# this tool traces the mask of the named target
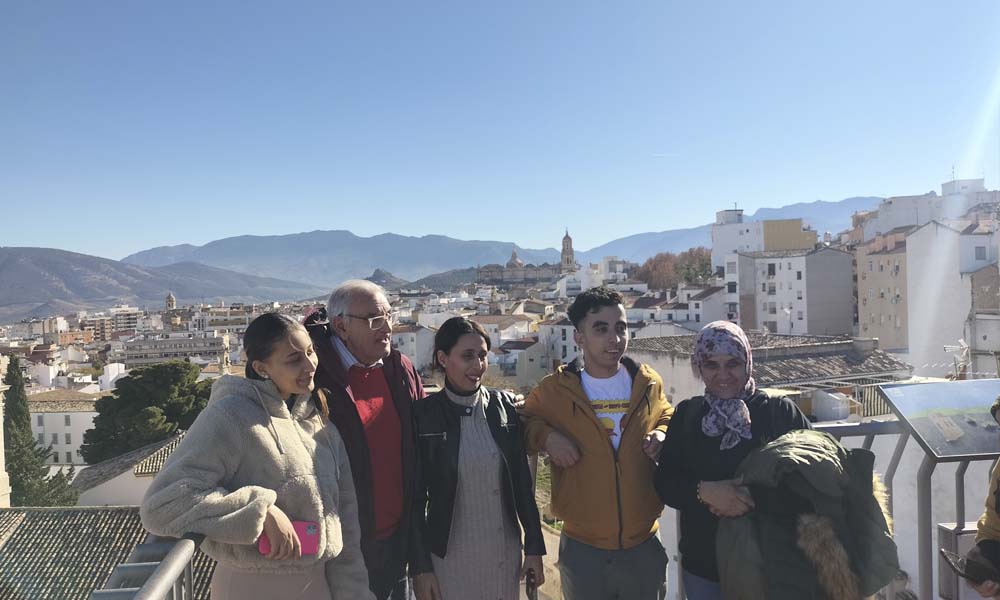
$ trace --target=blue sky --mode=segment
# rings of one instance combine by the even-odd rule
[[[0,9],[0,245],[54,247],[114,258],[157,245],[199,243],[239,234],[280,234],[319,229],[348,229],[360,235],[394,233],[512,241],[526,247],[555,247],[567,225],[581,250],[627,235],[703,224],[735,202],[745,209],[862,195],[926,193],[951,177],[984,177],[996,189],[1000,164],[996,115],[1000,108],[1000,4],[994,0],[842,2],[665,2],[317,2],[313,3],[72,1],[6,2]]]

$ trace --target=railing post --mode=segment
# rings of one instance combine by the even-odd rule
[[[956,531],[961,531],[965,525],[965,498],[964,481],[966,472],[969,465],[969,461],[962,461],[956,469],[955,480],[956,521]]]
[[[901,461],[910,434],[905,430],[900,433],[892,456],[886,470],[884,483],[889,494],[889,505],[890,515],[894,515],[894,504],[893,479],[896,471]]]
[[[930,456],[925,454],[918,471],[918,479],[917,483],[918,491],[918,557],[920,598],[928,600],[933,599],[933,562],[934,552],[932,542],[933,525],[932,518],[931,479],[936,464]]]

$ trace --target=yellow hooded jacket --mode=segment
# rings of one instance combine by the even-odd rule
[[[566,469],[552,465],[552,506],[554,514],[564,521],[563,533],[573,539],[598,548],[613,550],[632,548],[645,541],[656,532],[663,505],[653,486],[655,464],[642,449],[644,436],[654,429],[665,433],[673,411],[665,396],[661,377],[651,368],[623,356],[621,361],[632,377],[632,388],[628,412],[623,423],[619,447],[616,452],[603,425],[599,420],[582,386],[580,360],[561,366],[555,373],[544,378],[526,399],[524,411],[528,418],[526,428],[527,448],[530,453],[544,450],[545,441],[552,431],[559,431],[575,443],[581,454],[580,461]]]

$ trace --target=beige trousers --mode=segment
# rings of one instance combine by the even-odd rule
[[[244,600],[248,599],[271,600],[330,600],[331,594],[325,577],[324,566],[320,564],[307,571],[284,573],[259,573],[236,570],[218,563],[211,581],[211,600]]]

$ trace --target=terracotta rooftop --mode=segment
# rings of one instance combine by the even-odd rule
[[[87,600],[93,590],[103,587],[115,566],[125,561],[136,545],[144,540],[147,534],[141,525],[138,507],[127,507],[0,508],[0,600],[47,599],[70,600]],[[215,562],[198,550],[193,561],[195,598],[208,600],[210,579]]]
[[[864,354],[851,351],[825,352],[821,351],[811,354],[770,358],[754,356],[754,377],[760,386],[772,387],[815,380],[825,380],[846,377],[857,377],[865,375],[882,375],[899,371],[908,371],[910,367],[885,351],[877,350]]]
[[[174,437],[159,441],[85,468],[74,478],[72,485],[81,492],[91,489],[116,477],[134,468],[141,462],[172,442]]]
[[[523,315],[473,315],[468,318],[482,325],[499,325],[505,327],[512,325],[517,322],[522,321],[530,322],[535,320],[530,317]]]
[[[187,431],[179,431],[176,435],[169,439],[167,444],[163,446],[147,457],[139,462],[133,469],[133,473],[138,477],[147,476],[155,476],[162,468],[166,460],[177,447]]]
[[[711,296],[725,289],[726,288],[720,287],[709,287],[698,294],[690,298],[690,301],[702,300]]]
[[[499,349],[505,351],[522,350],[529,348],[539,342],[538,340],[531,338],[533,339],[511,340],[504,342]]]
[[[643,296],[638,298],[632,303],[631,308],[638,309],[645,309],[660,306],[667,303],[668,299],[648,296]]]
[[[792,335],[766,334],[755,332],[746,332],[753,349],[790,347],[803,345],[850,341],[850,336]],[[658,353],[666,353],[686,355],[692,355],[696,334],[691,335],[667,336],[637,339],[629,342],[630,349]],[[755,364],[758,356],[755,354]]]

